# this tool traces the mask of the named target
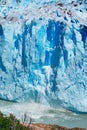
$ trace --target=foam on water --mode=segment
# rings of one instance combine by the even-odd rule
[[[1,110],[4,114],[9,115],[9,113],[10,113],[14,114],[17,118],[21,120],[23,115],[26,113],[27,115],[27,123],[29,120],[31,116],[32,120],[32,123],[42,123],[51,124],[62,125],[70,128],[73,127],[78,127],[87,128],[87,115],[85,114],[76,114],[65,109],[60,107],[58,108],[53,108],[49,106],[44,105],[36,103],[15,103],[4,101],[1,100],[0,103],[0,112]]]

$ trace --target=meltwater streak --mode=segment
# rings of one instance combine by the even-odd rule
[[[0,100],[0,111],[6,114],[7,116],[10,113],[14,114],[17,118],[21,120],[24,113],[26,113],[28,117],[28,122],[31,116],[32,120],[32,123],[40,123],[53,124],[60,125],[70,128],[74,127],[78,127],[87,128],[87,114],[76,114],[72,112],[60,107],[58,108],[53,108],[49,106],[44,105],[36,103],[16,103],[4,101]]]

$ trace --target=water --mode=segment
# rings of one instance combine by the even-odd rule
[[[87,128],[87,114],[77,114],[60,107],[58,108],[53,108],[49,106],[44,105],[36,103],[16,103],[4,101],[0,100],[0,111],[7,115],[9,115],[9,113],[10,113],[14,114],[17,118],[21,120],[23,115],[24,115],[25,112],[27,115],[27,121],[29,121],[31,116],[32,119],[32,123],[39,123],[54,124],[64,126],[70,128],[74,127],[78,127]]]

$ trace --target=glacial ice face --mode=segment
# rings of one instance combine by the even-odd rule
[[[26,0],[24,5],[23,1],[19,4],[15,3],[11,1],[6,5],[2,5],[0,8],[0,67],[0,98],[2,99],[16,101],[33,101],[53,105],[61,105],[71,110],[81,112],[87,112],[87,15],[86,2],[80,3],[77,7],[73,5],[73,3],[61,5],[58,1],[49,1],[45,3],[42,0],[42,3],[31,2]],[[81,18],[81,15],[85,17]],[[71,8],[72,5],[72,9]]]

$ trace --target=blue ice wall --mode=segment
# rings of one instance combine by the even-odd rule
[[[74,111],[87,112],[87,29],[86,20],[84,16],[85,20],[79,19],[79,14],[71,17],[70,13],[68,9],[69,5],[65,3],[63,6],[68,8],[64,10],[54,1],[36,1],[32,4],[27,0],[21,2],[17,4],[16,1],[9,1],[12,3],[7,4],[8,8],[3,5],[0,8],[2,15],[0,22],[0,81],[0,98],[7,100],[22,102],[25,101],[32,102],[30,101],[56,106],[60,105]],[[78,10],[77,12],[77,7],[73,7],[73,14],[75,10],[76,13],[84,13]],[[79,5],[85,13],[86,7],[83,2],[83,5]],[[71,2],[71,0],[67,1],[62,2]],[[50,10],[51,6],[53,8]],[[14,3],[14,6],[11,5]],[[3,13],[5,13],[5,17]]]
[[[19,46],[21,38],[19,34],[18,33],[16,37],[14,34],[13,38],[15,39],[14,44],[15,48],[19,50]]]
[[[4,48],[2,48],[4,43],[4,33],[2,25],[0,25],[0,49],[1,53],[0,51],[0,69],[4,72],[6,72],[6,68],[3,63],[2,58],[2,51],[1,50]]]
[[[44,65],[46,65],[46,66],[50,65],[50,52],[46,50],[45,53],[45,60]]]
[[[87,40],[86,42],[87,34],[87,26],[83,25],[80,26],[80,31],[82,38],[82,40],[84,44],[84,49],[87,45]]]
[[[27,30],[27,26],[25,22],[24,26],[24,30],[22,34],[22,64],[25,68],[27,65],[27,60],[26,57],[27,59],[26,54],[26,40]]]
[[[51,67],[54,68],[59,66],[60,62],[61,54],[62,49],[63,51],[64,45],[64,39],[65,29],[64,31],[65,27],[65,26],[63,22],[58,22],[60,21],[56,22],[52,20],[50,20],[47,27],[47,39],[50,43],[49,42],[50,46],[49,44],[50,48],[54,49],[53,50],[51,53]],[[66,60],[65,57],[64,60]]]
[[[3,36],[4,35],[2,25],[0,25],[0,36]]]
[[[2,58],[0,55],[0,67],[2,71],[6,72],[6,68],[3,63]]]

